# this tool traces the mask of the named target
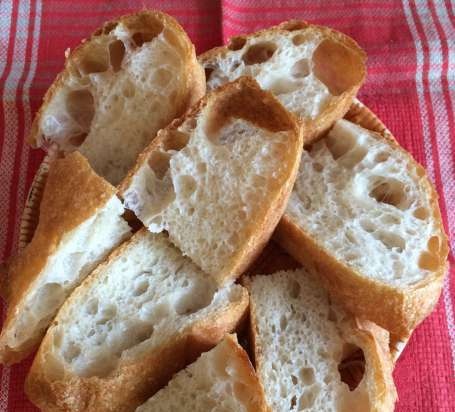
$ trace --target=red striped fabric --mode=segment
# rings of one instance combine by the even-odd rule
[[[388,126],[403,146],[408,150],[427,168],[440,196],[441,211],[450,238],[454,239],[455,223],[455,134],[455,28],[454,3],[450,0],[355,1],[291,0],[284,1],[214,0],[131,1],[57,0],[1,0],[0,5],[0,154],[0,260],[4,260],[16,249],[18,222],[32,178],[44,154],[30,149],[24,143],[31,121],[45,91],[63,64],[65,48],[74,46],[104,21],[142,7],[159,8],[176,17],[187,31],[200,52],[220,44],[231,36],[269,26],[290,18],[299,18],[340,29],[356,39],[369,55],[367,80],[359,96]],[[450,269],[440,301],[434,313],[416,330],[398,363],[394,375],[400,398],[396,410],[401,412],[410,411],[438,412],[455,410],[455,327],[454,323],[455,279],[454,244],[451,242]],[[0,411],[32,411],[36,410],[25,398],[23,384],[30,360],[0,370]]]

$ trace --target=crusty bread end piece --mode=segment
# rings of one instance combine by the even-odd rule
[[[213,275],[221,283],[238,277],[264,246],[282,215],[295,179],[302,148],[302,137],[301,130],[292,115],[268,92],[262,91],[253,79],[243,78],[226,85],[207,95],[187,114],[159,132],[158,136],[140,156],[138,163],[122,184],[120,188],[126,207],[132,210],[151,232],[168,231],[170,239],[203,270]]]
[[[125,210],[117,197],[115,188],[94,173],[85,158],[76,152],[63,159],[57,159],[51,164],[40,206],[39,222],[31,242],[17,257],[13,258],[8,271],[8,285],[7,290],[8,312],[0,337],[0,361],[5,364],[19,361],[28,355],[37,346],[61,304],[71,292],[98,263],[104,259],[112,249],[123,241],[130,233],[129,227],[121,216]]]
[[[306,132],[304,137],[306,142],[313,140],[332,125],[334,121],[342,117],[348,110],[366,75],[366,55],[356,42],[344,34],[329,28],[310,24],[304,21],[292,20],[274,27],[251,34],[232,38],[227,46],[214,48],[199,56],[199,60],[206,70],[207,89],[211,90],[241,76],[252,76],[263,89],[271,91],[289,111],[295,114],[303,122]]]
[[[328,135],[304,151],[297,180],[285,213],[275,233],[275,239],[295,258],[311,271],[319,273],[331,294],[352,313],[375,322],[393,333],[395,341],[405,338],[433,309],[440,295],[447,263],[448,246],[437,201],[437,195],[424,170],[393,138],[372,132],[345,120],[339,120]]]
[[[57,77],[45,95],[43,103],[33,122],[29,140],[35,146],[47,146],[54,141],[65,152],[78,150],[87,157],[94,170],[114,185],[118,184],[135,162],[138,155],[162,127],[181,114],[205,93],[205,76],[196,58],[194,47],[183,29],[174,18],[158,11],[143,10],[106,23],[88,39],[67,55],[64,69]]]
[[[136,410],[136,412],[213,412],[221,410],[225,412],[267,412],[263,390],[260,384],[246,352],[238,343],[235,335],[227,335],[222,342],[209,352],[203,354],[193,363],[173,377],[169,384]]]
[[[264,388],[267,401],[272,411],[301,410],[323,412],[380,412],[393,411],[396,395],[392,377],[392,363],[388,346],[388,332],[369,322],[358,322],[332,302],[320,282],[302,269],[280,272],[270,275],[260,275],[245,279],[250,293],[250,312],[252,340],[257,374]]]
[[[232,284],[223,288],[218,287],[214,279],[203,272],[170,243],[166,235],[149,233],[144,227],[111,254],[107,261],[95,269],[64,304],[47,333],[36,356],[26,382],[26,393],[37,406],[48,411],[70,410],[75,412],[132,411],[165,385],[174,374],[196,359],[202,352],[211,349],[229,332],[234,330],[246,311],[248,304],[248,292],[240,286]]]

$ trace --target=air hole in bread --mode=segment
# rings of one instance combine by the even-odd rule
[[[149,287],[149,283],[148,280],[144,279],[139,279],[134,286],[133,296],[137,297],[142,295],[147,291]]]
[[[296,280],[292,279],[289,284],[289,288],[290,296],[295,299],[299,297],[301,289],[300,285]]]
[[[324,39],[317,47],[314,52],[312,57],[313,61],[313,73],[320,81],[326,85],[332,95],[337,96],[347,91],[360,82],[363,76],[362,64],[362,59],[358,54],[344,46],[340,43],[331,39]]]
[[[240,50],[245,46],[246,42],[246,38],[242,37],[235,37],[231,38],[227,47],[230,50],[235,51]]]
[[[373,233],[373,236],[382,243],[389,249],[393,249],[400,253],[405,249],[406,245],[406,241],[400,236],[394,233],[382,230]]]
[[[297,403],[297,399],[295,395],[291,398],[290,406],[290,410],[293,410],[295,407]]]
[[[73,343],[69,343],[65,349],[63,351],[63,357],[67,363],[70,363],[76,358],[80,355],[81,351],[80,347],[77,344]]]
[[[334,135],[330,135],[324,140],[326,145],[334,160],[337,160],[344,155],[353,149],[357,143],[356,139],[354,135],[348,135],[348,134],[342,137],[344,138],[340,138]]]
[[[211,76],[215,69],[211,67],[206,67],[204,68],[205,74],[206,82],[208,82]]]
[[[361,219],[359,222],[360,225],[362,229],[369,233],[371,233],[375,231],[376,229],[376,227],[374,223],[370,221],[365,219]]]
[[[278,79],[269,85],[268,90],[274,94],[278,96],[279,95],[289,93],[294,91],[300,88],[300,84],[296,82],[289,79],[281,78],[283,79]]]
[[[122,95],[127,98],[130,98],[134,96],[136,91],[135,92],[135,88],[133,84],[130,80],[126,80],[123,85],[122,88]]]
[[[294,77],[299,78],[303,78],[309,75],[311,71],[310,64],[309,60],[305,58],[301,59],[294,63],[294,64],[291,69],[291,75]]]
[[[428,241],[427,245],[429,252],[435,254],[439,254],[440,250],[440,240],[438,236],[432,236]]]
[[[373,184],[373,186],[369,193],[369,196],[375,199],[379,203],[384,203],[398,208],[402,210],[406,208],[407,202],[403,183],[395,179],[391,178],[378,178]]]
[[[98,299],[94,298],[92,298],[87,302],[86,309],[87,314],[92,315],[96,315],[98,312]]]
[[[171,80],[175,78],[173,73],[169,70],[164,68],[160,68],[154,72],[153,79],[153,83],[157,85],[156,87],[159,87],[164,88],[168,85]],[[175,97],[174,99],[171,99],[171,101],[175,101]]]
[[[166,138],[163,142],[163,150],[168,151],[168,150],[179,151],[185,147],[188,144],[190,136],[188,133],[182,132],[178,130],[169,130],[167,134]]]
[[[318,348],[317,352],[319,356],[323,359],[329,359],[330,357],[328,353],[322,348]]]
[[[292,41],[295,46],[298,46],[306,42],[309,38],[308,34],[298,33],[292,37]]]
[[[347,384],[350,391],[355,390],[362,380],[365,372],[365,357],[362,349],[355,345],[350,343],[345,343],[342,350],[342,357],[341,361],[338,366],[338,369],[340,376],[341,381]]]
[[[358,244],[357,240],[353,231],[347,230],[345,233],[345,235],[347,239],[350,243],[355,245]]]
[[[281,29],[286,30],[291,32],[293,31],[300,30],[304,29],[308,27],[308,24],[302,21],[294,20],[292,21],[286,22],[281,25],[280,26]]]
[[[53,339],[53,344],[55,348],[60,348],[62,344],[63,340],[63,334],[61,330],[62,329],[57,328],[55,330],[54,328]]]
[[[425,252],[422,252],[419,258],[418,264],[420,269],[431,271],[436,271],[439,267],[439,260],[438,256],[434,255],[434,254],[427,251],[423,251]]]
[[[284,331],[286,328],[288,324],[288,320],[287,319],[283,314],[280,319],[280,327],[281,331]]]
[[[300,200],[301,205],[306,209],[310,209],[312,204],[311,199],[309,196],[303,193],[298,193],[298,196]]]
[[[426,177],[426,171],[422,166],[418,165],[416,167],[416,172],[418,176],[422,178],[422,177]]]
[[[75,90],[71,91],[67,94],[65,103],[68,114],[79,126],[83,131],[88,131],[94,115],[95,110],[94,107],[94,99],[92,95],[89,90],[81,89],[83,90]]]
[[[381,152],[375,155],[374,161],[377,163],[381,163],[387,161],[390,156],[390,154],[386,152]]]
[[[162,26],[160,31],[154,32],[144,32],[146,31],[141,32],[137,32],[132,35],[132,39],[136,47],[141,47],[146,43],[152,41],[162,30]]]
[[[351,135],[347,135],[342,138],[333,135],[329,135],[325,140],[325,143],[334,160],[338,160],[339,163],[345,167],[349,168],[353,168],[357,164],[366,156],[367,149],[358,144],[355,136]]]
[[[386,225],[395,225],[400,224],[401,221],[399,216],[397,216],[390,214],[384,214],[381,218],[381,223],[382,223]]]
[[[314,369],[310,367],[309,368],[305,368],[305,367],[300,369],[299,375],[304,385],[312,385],[315,381],[315,376]]]
[[[263,63],[269,60],[273,55],[277,48],[276,44],[269,42],[260,42],[249,47],[245,53],[243,54],[242,58],[246,65],[251,65],[256,64]]]
[[[162,179],[165,175],[169,168],[169,164],[171,156],[170,154],[159,150],[154,150],[150,155],[148,161],[149,166],[153,171],[155,175],[158,179]]]
[[[96,324],[100,325],[105,324],[116,316],[117,312],[117,307],[114,305],[106,305],[105,307],[101,308],[100,313],[99,311],[100,316],[97,320]]]
[[[320,391],[320,390],[319,386],[314,386],[310,388],[309,388],[300,396],[297,410],[300,411],[313,407],[315,401]]]
[[[109,51],[110,63],[112,68],[115,73],[119,70],[120,70],[121,66],[125,53],[125,48],[124,43],[120,40],[115,40],[109,44]]]
[[[311,166],[313,166],[313,170],[314,170],[319,173],[323,171],[324,168],[322,164],[320,163],[316,162]]]
[[[189,315],[198,311],[206,307],[211,303],[213,296],[214,291],[205,289],[203,290],[194,290],[184,296],[176,303],[175,308],[176,313],[180,315]]]
[[[177,194],[184,199],[188,198],[193,194],[197,187],[197,183],[196,181],[192,176],[188,175],[182,175],[177,178],[175,189]]]
[[[429,218],[429,210],[423,207],[419,207],[415,209],[413,213],[413,216],[421,220],[425,220]]]
[[[98,43],[91,43],[86,46],[80,53],[80,59],[78,63],[79,72],[83,75],[87,75],[95,73],[103,73],[109,69],[109,54],[107,49],[105,46]]]
[[[207,164],[205,163],[198,163],[196,167],[197,172],[200,174],[205,174],[207,170]]]

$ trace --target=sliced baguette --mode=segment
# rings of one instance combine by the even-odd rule
[[[78,150],[87,157],[94,170],[114,185],[118,184],[135,162],[138,155],[154,136],[158,130],[180,115],[205,93],[205,79],[203,71],[196,59],[194,47],[187,35],[174,18],[157,11],[143,10],[106,23],[88,39],[66,56],[65,68],[57,77],[46,94],[42,105],[34,120],[29,140],[35,146],[45,146],[54,141],[63,152]]]
[[[263,390],[260,384],[246,352],[238,343],[235,335],[227,335],[222,342],[209,352],[203,354],[193,363],[173,377],[169,384],[136,410],[136,412],[173,412],[177,411],[184,412],[209,412],[213,411],[236,412],[267,412]]]
[[[111,250],[129,236],[130,228],[121,216],[125,210],[117,197],[115,188],[94,173],[84,157],[76,152],[63,159],[58,159],[51,164],[40,207],[39,222],[31,243],[11,262],[8,272],[9,282],[7,290],[8,311],[0,337],[0,363],[11,363],[20,361],[36,348],[61,304],[71,292],[99,262],[103,260]]]
[[[354,314],[373,321],[393,333],[395,339],[406,338],[434,307],[440,295],[445,271],[448,248],[437,201],[437,195],[427,177],[424,169],[392,138],[371,132],[345,120],[339,120],[328,135],[304,151],[297,180],[284,216],[277,229],[275,239],[310,271],[319,273],[332,296]]]
[[[388,332],[369,322],[360,323],[349,316],[339,307],[331,302],[321,283],[302,269],[293,271],[279,272],[271,275],[255,276],[246,280],[250,295],[250,313],[252,340],[257,374],[263,386],[268,404],[273,412],[289,410],[357,412],[375,411],[380,412],[393,411],[396,393],[392,377],[392,364],[388,347]]]
[[[334,121],[342,117],[348,110],[356,93],[363,82],[366,72],[365,63],[367,57],[354,40],[341,33],[326,27],[312,25],[303,21],[292,20],[271,28],[248,35],[231,38],[227,46],[215,48],[199,56],[199,60],[206,70],[207,86],[208,91],[241,76],[250,76],[255,78],[263,89],[268,90],[275,94],[286,108],[300,118],[305,127],[305,142],[312,140],[330,127]]]
[[[151,232],[168,231],[170,239],[201,268],[215,277],[221,283],[231,280],[241,274],[267,241],[283,213],[289,194],[292,189],[302,150],[302,137],[296,121],[270,93],[261,90],[253,79],[242,78],[206,96],[187,114],[159,132],[158,136],[140,156],[137,164],[120,187],[127,208],[131,209]]]
[[[201,353],[217,344],[227,332],[233,331],[248,306],[248,293],[239,284],[218,288],[214,279],[204,273],[171,244],[164,234],[151,234],[144,227],[113,253],[105,263],[99,266],[71,296],[62,307],[42,343],[26,381],[26,393],[37,406],[46,411],[132,411],[165,385],[175,372],[183,368]]]

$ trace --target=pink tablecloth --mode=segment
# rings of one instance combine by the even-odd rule
[[[234,34],[252,31],[291,18],[299,18],[331,26],[353,36],[368,53],[368,78],[359,96],[388,126],[398,139],[426,168],[439,193],[443,220],[452,239],[455,231],[454,177],[455,157],[455,29],[454,4],[451,0],[417,1],[315,1],[181,0],[165,1],[1,0],[0,5],[0,89],[2,94],[0,140],[0,261],[10,255],[16,248],[19,220],[29,186],[43,155],[40,151],[32,151],[23,143],[33,116],[45,91],[62,66],[65,48],[74,46],[107,19],[144,7],[160,8],[176,17],[187,31],[200,52],[220,44]],[[398,411],[455,411],[455,337],[454,316],[455,296],[453,242],[450,257],[451,268],[439,303],[434,313],[417,329],[398,363],[394,374],[399,396]],[[30,361],[18,365],[2,368],[0,376],[0,411],[31,411],[36,409],[26,400],[23,390],[23,382]]]

